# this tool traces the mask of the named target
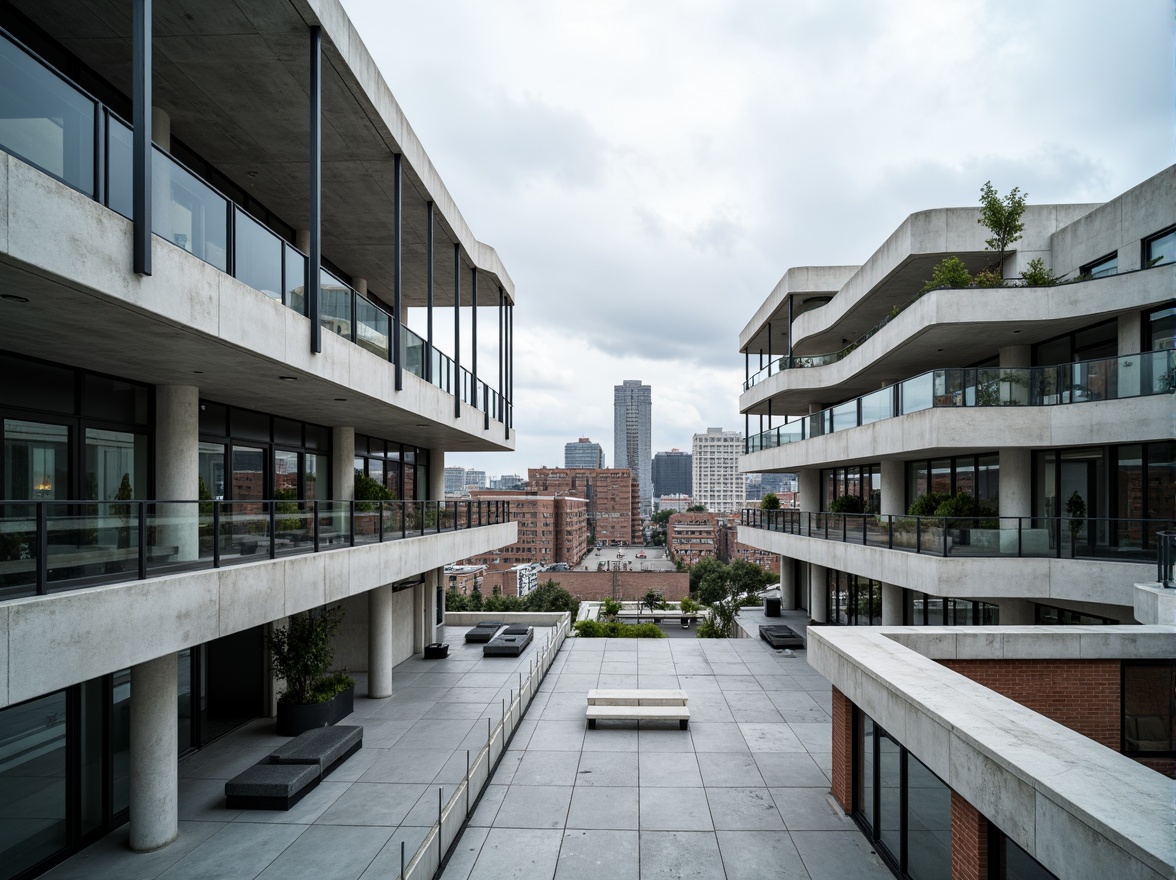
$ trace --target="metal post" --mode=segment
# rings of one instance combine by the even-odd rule
[[[400,880],[404,880],[405,862],[405,842],[401,840],[400,849]]]
[[[322,349],[321,330],[321,213],[322,153],[321,118],[322,112],[321,28],[313,25],[310,29],[309,134],[309,247],[307,274],[307,304],[310,321],[310,348],[312,353],[320,353]]]
[[[213,533],[214,537],[213,546],[213,567],[216,568],[220,566],[220,501],[215,500],[212,502],[213,520]]]
[[[433,326],[434,288],[434,203],[430,200],[427,204],[427,222],[426,239],[427,261],[426,286],[427,302],[427,327],[425,377],[428,382],[434,382],[433,366],[434,330]]]
[[[454,242],[454,351],[453,355],[454,369],[454,418],[461,418],[461,395],[460,322],[460,290],[461,248],[459,242]]]
[[[394,223],[393,304],[394,311],[392,328],[394,333],[393,348],[395,367],[395,391],[403,391],[403,352],[401,327],[402,317],[403,229],[402,207],[403,203],[403,186],[402,155],[398,153],[394,157],[394,190],[393,219]]]
[[[467,748],[466,753],[466,808],[465,812],[468,819],[470,812],[470,787],[471,783],[470,774],[470,752]]]
[[[316,553],[320,551],[320,525],[318,511],[318,500],[312,502],[313,532],[313,548]]]
[[[46,502],[41,501],[36,503],[36,516],[37,522],[36,531],[37,553],[36,579],[37,583],[37,595],[44,595],[47,591],[47,575],[49,563],[48,554],[47,519]]]
[[[477,393],[478,381],[478,324],[477,320],[478,300],[477,267],[471,267],[471,294],[472,300],[471,317],[471,393],[474,398],[472,402],[475,408],[478,404]]]
[[[353,500],[347,502],[349,513],[349,525],[348,530],[349,546],[355,547],[355,528],[356,502]]]
[[[151,252],[152,238],[152,143],[151,135],[152,91],[152,0],[135,0],[133,7],[133,185],[132,200],[133,228],[133,271],[139,275],[148,276],[152,274]]]
[[[503,287],[499,286],[498,323],[498,372],[499,420],[505,423],[505,417],[503,404],[505,391],[504,386],[504,365],[505,361],[504,328],[504,305],[505,299]]]
[[[276,558],[276,502],[271,500],[268,504],[269,549],[269,558],[272,559]]]
[[[141,581],[147,578],[147,538],[146,515],[146,502],[140,500],[137,504],[137,513],[138,533],[137,537],[138,555],[138,577]]]
[[[442,841],[443,835],[443,808],[442,804],[443,796],[443,787],[438,787],[438,829],[437,833],[438,847],[438,871],[440,869],[443,858],[443,845]]]

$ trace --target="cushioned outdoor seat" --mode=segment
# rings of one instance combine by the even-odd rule
[[[485,621],[478,624],[467,632],[464,639],[468,643],[478,643],[489,642],[499,631],[505,625],[500,621]]]
[[[507,629],[495,637],[483,647],[483,656],[518,656],[533,639],[533,628],[529,626],[517,625]],[[515,632],[511,633],[512,628]]]

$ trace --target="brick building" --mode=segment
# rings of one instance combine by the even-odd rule
[[[477,500],[501,500],[510,502],[510,520],[518,523],[517,543],[461,561],[468,565],[484,565],[491,570],[503,570],[516,565],[534,562],[545,564],[560,562],[577,565],[588,551],[588,505],[586,499],[568,495],[541,495],[535,492],[517,493],[505,493],[486,490],[472,493]]]
[[[704,558],[718,556],[719,536],[718,516],[712,513],[702,512],[684,512],[671,514],[667,526],[667,552],[671,559],[690,565]]]
[[[544,572],[540,574],[540,581],[553,580],[575,598],[585,601],[599,601],[608,598],[624,601],[640,600],[650,591],[659,592],[666,601],[677,601],[689,595],[689,573],[673,571],[578,571],[574,572]]]
[[[738,542],[738,522],[734,520],[728,521],[720,520],[718,528],[718,558],[722,561],[728,563],[741,559],[754,564],[778,576],[780,572],[780,555]]]
[[[528,469],[529,490],[548,495],[571,495],[588,499],[588,520],[594,531],[596,541],[605,543],[642,544],[642,526],[640,489],[629,468],[594,469],[588,468],[543,468]]]

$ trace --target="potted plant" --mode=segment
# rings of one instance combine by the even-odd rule
[[[327,675],[334,655],[333,638],[341,624],[344,611],[341,605],[292,615],[286,627],[277,627],[267,639],[273,674],[285,681],[285,689],[278,697],[277,734],[287,736],[295,736],[306,730],[335,724],[354,710],[354,680],[343,673]]]

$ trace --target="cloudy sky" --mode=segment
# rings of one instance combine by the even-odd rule
[[[790,265],[860,264],[912,210],[976,203],[980,186],[989,178],[1001,192],[1018,185],[1035,202],[1106,200],[1173,162],[1173,0],[592,0],[448,0],[440,3],[342,0],[475,235],[497,249],[516,285],[516,453],[450,456],[447,463],[525,475],[527,466],[561,466],[564,443],[585,435],[602,444],[612,464],[612,385],[639,378],[653,388],[653,449],[690,448],[692,434],[712,426],[743,430],[737,399],[744,372],[737,334]]]

